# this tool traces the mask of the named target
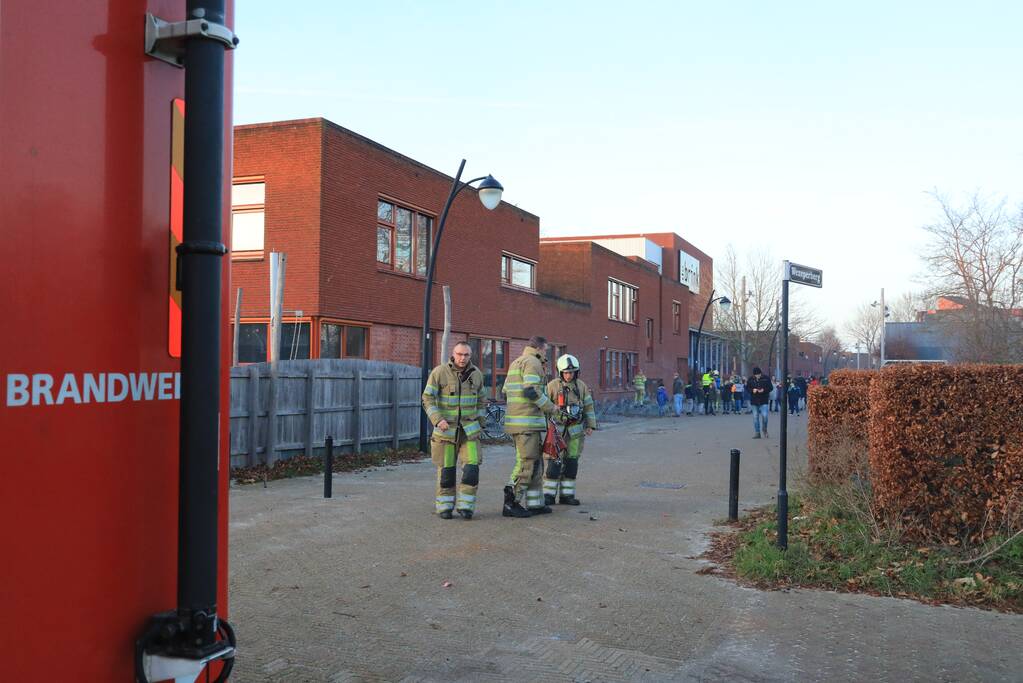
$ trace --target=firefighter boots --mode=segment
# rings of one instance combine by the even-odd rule
[[[512,486],[506,486],[504,489],[504,503],[502,512],[502,516],[509,517],[525,518],[531,516],[530,511],[521,506],[515,498],[514,490]]]

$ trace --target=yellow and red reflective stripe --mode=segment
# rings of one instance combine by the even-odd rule
[[[177,248],[183,240],[183,191],[184,169],[184,121],[185,107],[183,99],[177,98],[172,101],[170,192],[169,278],[168,327],[168,352],[171,357],[181,358],[181,338],[182,324],[181,293],[177,288],[176,278],[178,257]]]

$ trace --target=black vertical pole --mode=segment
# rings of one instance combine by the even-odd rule
[[[226,252],[222,236],[224,137],[224,44],[201,37],[188,38],[185,49],[185,98],[188,108],[185,120],[183,223],[183,242],[179,248],[182,297],[182,330],[179,471],[178,611],[187,632],[185,639],[197,653],[214,647],[217,628],[218,495],[219,448],[221,423],[220,408],[221,290],[222,257]],[[187,18],[225,24],[225,0],[188,0]]]
[[[327,436],[325,443],[324,485],[324,498],[332,498],[332,482],[333,460],[333,436]]]
[[[781,355],[782,363],[782,376],[781,380],[783,389],[781,399],[779,463],[779,487],[777,500],[778,528],[778,546],[783,550],[787,549],[787,523],[788,507],[786,483],[787,467],[787,424],[788,408],[787,404],[788,384],[789,308],[789,262],[785,260],[782,287]]]
[[[729,521],[737,521],[738,517],[738,496],[739,482],[740,460],[740,452],[737,448],[730,451],[730,470],[729,493]]]
[[[432,367],[433,352],[432,337],[430,328],[432,287],[437,256],[441,239],[451,205],[455,197],[464,186],[460,186],[460,180],[466,161],[462,158],[448,197],[442,211],[429,257],[424,298],[423,327],[421,334],[421,388],[425,389]],[[427,452],[428,432],[428,419],[424,409],[420,414],[419,447],[420,452]]]

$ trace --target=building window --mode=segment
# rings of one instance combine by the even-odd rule
[[[338,323],[320,323],[320,358],[329,358],[333,359],[346,358],[367,358],[367,346],[368,328],[362,326],[346,325]]]
[[[506,253],[502,254],[501,265],[501,280],[503,284],[524,289],[535,290],[535,263],[513,255]]]
[[[297,323],[281,323],[281,351],[279,355],[281,360],[310,359],[310,323],[305,322]]]
[[[602,363],[602,370],[601,383],[602,387],[610,389],[629,388],[635,376],[638,365],[638,354],[632,352],[612,350],[601,351]]]
[[[673,334],[677,335],[681,335],[681,303],[677,301],[672,301]]]
[[[268,348],[267,343],[267,323],[241,323],[239,330],[239,348],[238,359],[239,363],[261,363],[267,361]]]
[[[654,320],[651,318],[646,318],[646,361],[653,361],[654,349],[653,335],[654,329]]]
[[[552,344],[554,343],[548,345],[547,360],[547,370],[549,378],[554,378],[559,375],[556,364],[559,357],[568,353],[567,349],[567,345],[561,344]]]
[[[426,273],[434,218],[386,200],[378,200],[377,231],[377,262],[396,271],[425,277]]]
[[[470,338],[469,343],[473,351],[472,361],[483,373],[487,396],[494,398],[499,397],[507,375],[509,360],[508,341],[480,338]]]
[[[231,242],[232,256],[241,258],[261,257],[264,249],[265,221],[265,183],[261,181],[236,180],[233,185],[231,198],[232,208]]]
[[[608,319],[634,324],[636,320],[636,311],[638,299],[638,288],[634,286],[612,279],[608,279]]]

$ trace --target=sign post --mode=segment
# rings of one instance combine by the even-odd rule
[[[818,288],[822,288],[822,270],[816,269],[792,263],[786,260],[783,265],[781,328],[782,340],[781,349],[782,385],[780,425],[779,466],[779,488],[777,498],[778,532],[778,547],[784,550],[788,548],[787,529],[788,511],[787,488],[787,442],[789,329],[789,283],[793,282]]]

